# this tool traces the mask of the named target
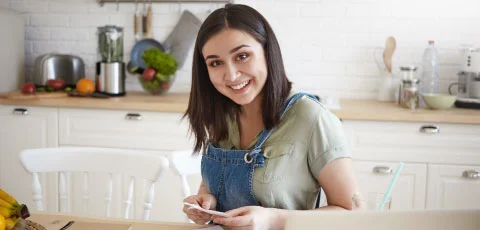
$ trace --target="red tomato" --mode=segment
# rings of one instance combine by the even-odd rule
[[[25,94],[35,94],[36,90],[35,85],[32,83],[27,83],[25,84],[24,84],[21,90],[22,93]]]
[[[48,79],[47,86],[48,86],[52,87],[55,91],[64,89],[65,85],[65,81],[60,79],[50,79],[49,81]]]
[[[156,74],[156,70],[153,68],[148,68],[143,72],[142,76],[145,81],[150,81],[154,79],[152,78],[154,78]]]

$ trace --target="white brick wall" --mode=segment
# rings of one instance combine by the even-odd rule
[[[373,56],[374,48],[383,46],[387,36],[394,35],[397,39],[397,49],[393,60],[394,70],[398,74],[398,66],[409,64],[420,65],[422,54],[428,39],[434,39],[440,52],[441,67],[440,72],[441,88],[444,92],[448,84],[456,80],[459,54],[457,49],[461,43],[480,44],[480,13],[480,0],[459,0],[455,1],[439,0],[281,0],[240,0],[235,2],[251,5],[260,11],[269,21],[276,32],[281,45],[288,74],[297,88],[322,95],[333,94],[342,97],[375,98],[378,73]],[[94,78],[94,63],[96,59],[96,27],[111,23],[125,28],[125,59],[128,60],[130,49],[134,46],[133,31],[133,20],[134,4],[121,4],[117,13],[116,4],[107,4],[101,8],[94,0],[0,0],[0,6],[10,8],[25,14],[26,22],[25,28],[26,36],[25,46],[27,78],[31,76],[35,58],[39,55],[50,52],[72,53],[81,56],[86,63],[88,77]],[[154,3],[153,7],[154,17],[154,35],[157,40],[163,41],[176,23],[182,9],[188,9],[202,18],[206,16],[208,10],[220,6],[215,4],[203,3]],[[179,71],[173,91],[189,91],[191,57],[185,67]],[[129,77],[127,81],[127,90],[140,90],[135,78]]]

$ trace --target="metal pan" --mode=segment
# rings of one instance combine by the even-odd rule
[[[154,39],[150,39],[146,38],[148,39],[143,39],[136,43],[132,49],[130,55],[130,61],[131,66],[135,67],[139,67],[145,69],[147,68],[143,59],[142,60],[142,56],[146,50],[148,50],[152,48],[156,48],[164,52],[165,52],[164,46]]]

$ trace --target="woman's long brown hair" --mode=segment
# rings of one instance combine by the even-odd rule
[[[188,107],[183,117],[188,117],[190,124],[190,131],[195,135],[194,154],[205,150],[208,140],[215,144],[228,137],[228,128],[227,119],[236,119],[237,115],[240,111],[240,106],[217,91],[211,82],[209,78],[207,67],[202,52],[203,47],[208,39],[227,28],[235,29],[247,32],[257,40],[262,45],[265,52],[268,74],[262,93],[263,93],[262,107],[263,121],[266,129],[270,129],[278,124],[280,120],[280,112],[287,98],[291,88],[291,84],[286,75],[280,48],[275,35],[271,27],[263,16],[254,9],[246,5],[232,4],[228,4],[223,8],[217,9],[208,16],[202,25],[197,36],[194,51],[192,71],[192,77],[191,90]]]

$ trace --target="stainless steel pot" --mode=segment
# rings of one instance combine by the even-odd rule
[[[50,53],[37,57],[35,64],[33,80],[34,84],[38,86],[46,86],[49,79],[60,79],[64,80],[67,86],[74,86],[78,80],[85,77],[85,66],[83,61],[79,56],[60,54]]]

